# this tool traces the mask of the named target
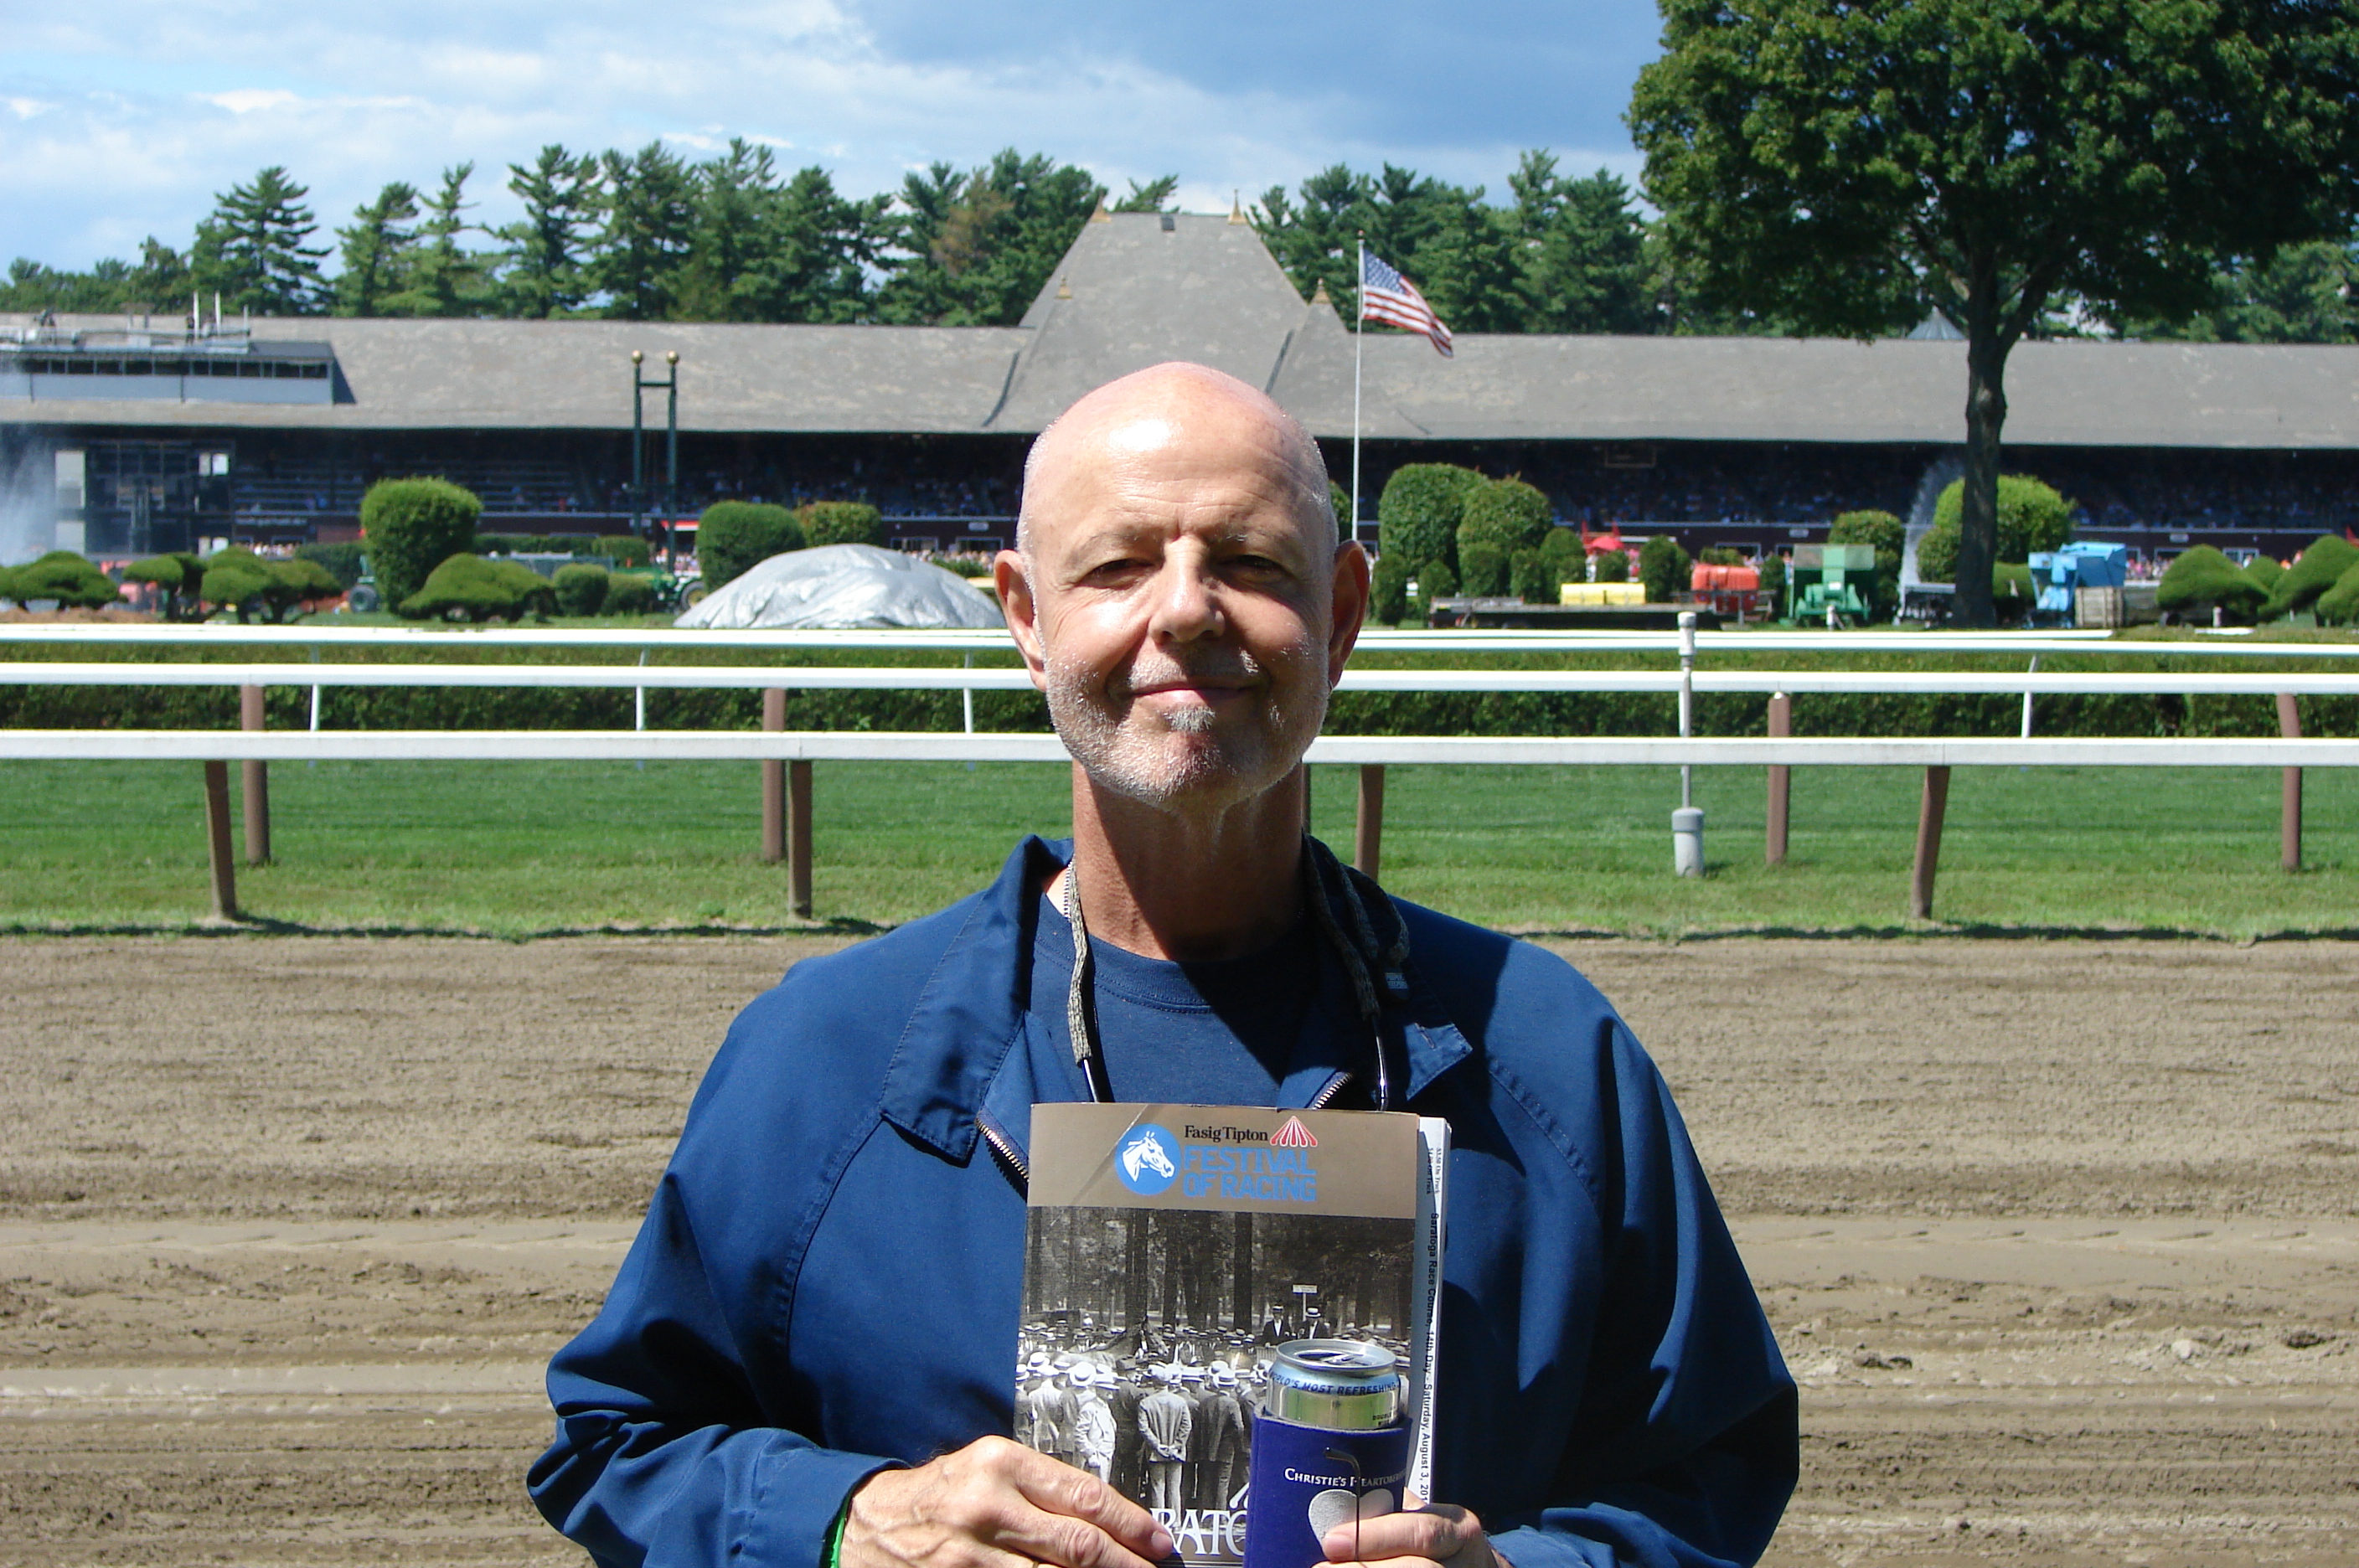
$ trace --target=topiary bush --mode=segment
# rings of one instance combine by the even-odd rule
[[[2285,565],[2266,555],[2256,555],[2255,559],[2242,567],[2247,576],[2271,593],[2286,570]]]
[[[2003,622],[2027,620],[2037,600],[2037,589],[2029,566],[2024,563],[1998,562],[1993,568],[1993,597],[1995,615]]]
[[[1917,555],[1918,571],[1920,580],[1927,583],[1953,583],[1955,579],[1957,557],[1961,540],[1959,528],[1952,526],[1946,528],[1937,524],[1919,540]]]
[[[1371,580],[1371,614],[1373,618],[1387,626],[1397,625],[1408,612],[1408,585],[1413,572],[1408,563],[1397,553],[1388,552],[1379,557],[1374,566]]]
[[[606,570],[593,564],[578,563],[559,568],[551,580],[552,595],[558,614],[569,616],[594,616],[601,613],[607,598],[611,578]]]
[[[1541,543],[1540,553],[1559,583],[1587,580],[1585,547],[1578,529],[1554,526]]]
[[[340,591],[348,590],[358,583],[367,564],[364,547],[357,542],[308,543],[297,548],[296,558],[315,562],[336,583]]]
[[[397,604],[420,591],[431,572],[445,560],[474,549],[476,526],[483,505],[471,491],[436,477],[378,481],[364,495],[360,513],[362,530],[380,595],[386,604]]]
[[[864,502],[808,502],[796,513],[804,537],[810,547],[851,543],[881,546],[886,540],[879,509]]]
[[[2225,619],[2248,623],[2259,610],[2267,598],[2260,587],[2222,552],[2210,545],[2197,545],[2172,560],[2158,585],[2157,604],[2162,612],[2196,619],[2209,619],[2215,606]]]
[[[2055,550],[2071,539],[2073,503],[2044,482],[2027,475],[2002,474],[1998,479],[1996,561],[2027,563],[2031,552]],[[1952,481],[1938,496],[1931,532],[1947,531],[1951,537],[1949,575],[1936,577],[1924,566],[1926,540],[1919,542],[1919,574],[1927,582],[1951,582],[1954,576],[1955,538],[1962,526],[1963,480]]]
[[[2281,574],[2267,596],[2261,614],[2266,618],[2274,618],[2309,608],[2355,564],[2359,564],[2359,549],[2337,534],[2321,534]]]
[[[700,572],[708,588],[715,590],[772,556],[806,548],[805,529],[796,514],[782,506],[724,500],[707,508],[699,518],[697,550]]]
[[[1339,542],[1348,542],[1355,538],[1350,493],[1343,486],[1331,480],[1328,489],[1330,505],[1336,526]]]
[[[607,557],[624,568],[645,568],[652,563],[651,545],[647,539],[629,534],[601,535],[594,539],[592,553]]]
[[[617,572],[611,576],[603,613],[610,616],[647,615],[654,610],[656,603],[654,585],[647,577],[634,573]]]
[[[1389,476],[1378,503],[1380,550],[1417,563],[1436,560],[1450,564],[1455,575],[1457,538],[1469,492],[1487,482],[1477,472],[1452,464],[1421,463],[1402,465]]]
[[[27,610],[35,601],[55,601],[60,608],[96,608],[117,602],[122,595],[113,581],[90,561],[73,551],[51,550],[27,565],[0,572],[0,599],[13,600]]]
[[[1646,602],[1652,604],[1669,604],[1676,593],[1687,590],[1691,580],[1692,561],[1686,550],[1669,535],[1658,535],[1648,539],[1641,549],[1638,563],[1639,577],[1644,585]]]
[[[2334,584],[2313,602],[2313,608],[2320,622],[2328,625],[2348,625],[2359,621],[2359,563],[2354,563]]]
[[[1841,513],[1831,525],[1827,542],[1836,544],[1866,544],[1874,547],[1876,571],[1871,618],[1889,621],[1897,606],[1900,568],[1905,547],[1906,527],[1900,518],[1887,512],[1869,509]]]
[[[1435,560],[1423,563],[1415,572],[1418,587],[1414,606],[1415,614],[1420,618],[1430,621],[1434,600],[1457,595],[1460,584],[1456,572],[1447,561]]]
[[[1631,562],[1627,553],[1620,550],[1607,550],[1598,552],[1593,559],[1594,565],[1594,577],[1584,579],[1602,583],[1626,583],[1630,577]]]
[[[1487,545],[1511,558],[1518,550],[1538,549],[1553,528],[1553,508],[1543,492],[1519,479],[1510,477],[1471,487],[1466,494],[1457,537],[1462,567],[1464,550],[1471,544]]]
[[[1490,543],[1462,543],[1459,551],[1459,581],[1461,593],[1470,597],[1495,597],[1506,593],[1509,558],[1505,552]]]
[[[192,552],[174,552],[134,561],[122,571],[124,581],[152,584],[162,595],[161,613],[168,622],[201,621],[205,614],[200,591],[204,567],[202,560]]]
[[[1539,550],[1523,550],[1510,556],[1509,584],[1511,593],[1527,604],[1551,604],[1559,603],[1560,580]]]
[[[448,619],[457,615],[475,624],[494,619],[519,620],[527,613],[544,620],[555,608],[552,584],[519,562],[489,561],[464,551],[440,563],[419,591],[397,604],[397,612],[407,618]]]

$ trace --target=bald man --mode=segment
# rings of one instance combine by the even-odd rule
[[[1072,842],[1024,841],[987,890],[876,940],[802,964],[740,1016],[701,1085],[642,1230],[599,1316],[550,1366],[558,1435],[530,1476],[537,1505],[601,1563],[816,1568],[1153,1568],[1175,1551],[1171,1530],[1092,1475],[1007,1440],[1023,1266],[1029,1109],[1041,1102],[1108,1101],[1386,1108],[1448,1118],[1453,1134],[1434,1476],[1440,1500],[1329,1541],[1329,1558],[1391,1568],[1557,1568],[1752,1563],[1766,1546],[1794,1481],[1795,1391],[1660,1078],[1613,1009],[1560,959],[1384,894],[1305,835],[1300,765],[1351,653],[1367,598],[1366,560],[1338,534],[1316,445],[1258,390],[1198,365],[1161,365],[1100,387],[1044,430],[1028,457],[1017,547],[995,563],[1011,631],[1072,759]]]

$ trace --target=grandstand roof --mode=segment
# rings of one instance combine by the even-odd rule
[[[0,402],[0,420],[82,426],[358,430],[628,429],[630,350],[681,354],[681,428],[732,432],[1029,434],[1082,393],[1112,377],[1166,359],[1195,359],[1266,387],[1320,436],[1348,437],[1352,427],[1353,337],[1330,306],[1305,303],[1250,226],[1221,216],[1121,214],[1089,223],[1017,327],[977,328],[308,319],[255,321],[257,340],[327,340],[342,374],[335,402],[306,406],[87,399]],[[1965,345],[1955,342],[1460,334],[1449,361],[1420,338],[1383,332],[1366,338],[1362,429],[1375,439],[1956,442],[1962,438]],[[2359,347],[2069,342],[2024,343],[2009,361],[2007,441],[2015,445],[2359,450]],[[82,318],[60,325],[119,328],[119,318]]]

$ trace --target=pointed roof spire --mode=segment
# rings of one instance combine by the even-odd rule
[[[1103,223],[1111,222],[1111,215],[1106,206],[1102,193],[1088,221],[1093,223]]]
[[[1310,303],[1315,306],[1332,306],[1332,302],[1322,276],[1318,281]]]
[[[1070,283],[1070,275],[1060,278],[1057,299],[1067,301],[1074,298]]]
[[[1227,221],[1230,224],[1240,225],[1247,223],[1249,220],[1242,210],[1241,194],[1233,189],[1233,210]]]

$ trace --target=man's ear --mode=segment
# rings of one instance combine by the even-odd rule
[[[1045,654],[1037,622],[1038,607],[1029,578],[1029,563],[1019,551],[1002,550],[994,561],[995,583],[1010,633],[1025,661],[1036,687],[1045,690]]]
[[[1357,640],[1369,603],[1371,573],[1367,556],[1356,541],[1346,541],[1339,546],[1334,559],[1331,613],[1332,617],[1329,646],[1331,689],[1339,681]]]

